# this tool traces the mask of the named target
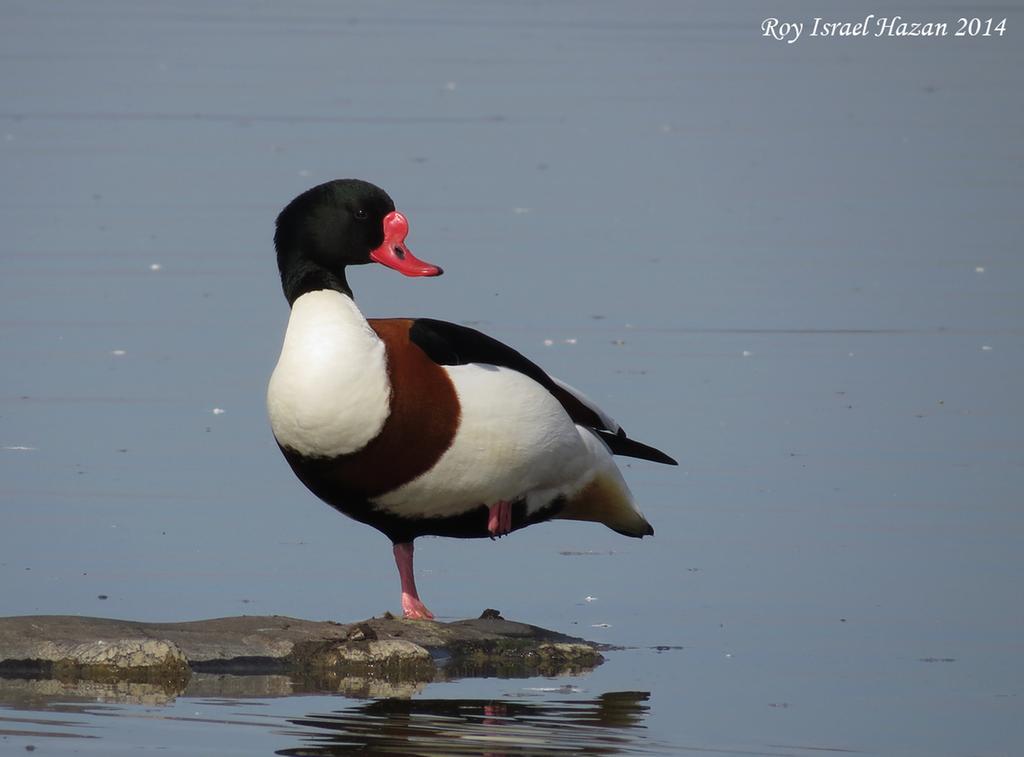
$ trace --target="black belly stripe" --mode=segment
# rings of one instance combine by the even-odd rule
[[[370,500],[354,492],[332,487],[332,477],[329,470],[330,460],[305,458],[291,450],[282,448],[286,458],[296,474],[312,492],[341,513],[380,531],[395,543],[409,542],[418,537],[428,535],[459,538],[483,538],[492,536],[487,529],[489,515],[488,506],[481,504],[457,515],[440,517],[406,517],[375,507]],[[565,505],[566,499],[560,496],[554,499],[544,507],[530,515],[526,515],[524,499],[512,503],[512,531],[554,518]]]

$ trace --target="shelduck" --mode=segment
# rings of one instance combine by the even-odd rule
[[[516,350],[472,328],[427,318],[366,319],[355,304],[345,267],[376,262],[408,276],[438,276],[442,268],[417,259],[405,244],[409,222],[383,190],[362,180],[345,179],[319,185],[294,198],[278,216],[274,240],[283,289],[291,308],[282,350],[268,387],[268,410],[273,433],[288,463],[305,486],[333,508],[384,533],[391,541],[401,584],[403,615],[424,620],[434,617],[418,596],[413,572],[413,540],[422,534],[466,538],[497,537],[549,519],[595,521],[632,538],[653,534],[653,528],[638,509],[612,456],[623,455],[674,465],[675,461],[663,452],[629,438],[618,424],[576,389],[552,377]]]

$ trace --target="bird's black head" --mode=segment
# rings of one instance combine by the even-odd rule
[[[291,201],[278,216],[274,240],[284,292],[290,304],[305,292],[323,289],[334,289],[352,296],[345,277],[345,266],[377,262],[411,276],[436,276],[443,272],[439,268],[416,259],[404,244],[409,222],[395,208],[393,201],[383,190],[370,183],[355,179],[343,179],[325,183],[308,190]]]

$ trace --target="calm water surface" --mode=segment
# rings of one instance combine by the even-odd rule
[[[371,315],[427,315],[475,325],[514,345],[604,405],[633,435],[677,456],[679,469],[626,461],[625,474],[658,535],[639,543],[590,525],[554,523],[495,542],[419,541],[420,588],[429,607],[451,619],[498,607],[506,616],[627,648],[590,674],[574,678],[448,682],[390,696],[158,695],[27,684],[0,697],[0,754],[140,751],[189,754],[475,753],[479,754],[616,753],[1012,755],[1024,750],[1022,635],[1024,440],[1024,282],[1020,137],[1024,116],[1024,15],[1014,6],[903,4],[905,18],[1008,17],[1006,37],[968,40],[807,40],[791,46],[760,38],[761,20],[884,11],[841,4],[641,2],[492,3],[104,2],[4,2],[0,36],[0,615],[48,613],[175,621],[249,613],[355,620],[397,608],[397,580],[386,540],[317,503],[293,478],[268,433],[263,398],[287,319],[270,244],[275,213],[300,190],[332,178],[357,175],[386,187],[411,221],[410,248],[447,270],[439,280],[413,281],[368,267],[351,276],[360,305]]]
[[[595,695],[570,684],[552,686],[552,681],[537,681],[535,686],[491,685],[489,698],[462,698],[427,689],[412,697],[391,697],[356,701],[320,696],[262,699],[183,698],[176,701],[134,705],[64,701],[41,712],[18,711],[0,716],[0,728],[5,744],[25,743],[25,749],[113,754],[149,750],[218,754],[276,753],[286,755],[379,754],[428,754],[557,755],[571,753],[598,754],[672,754],[676,748],[651,738],[646,722],[649,692],[621,691]]]

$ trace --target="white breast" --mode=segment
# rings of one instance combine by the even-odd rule
[[[303,294],[293,304],[281,354],[268,386],[268,409],[273,432],[279,443],[307,456],[331,457],[353,452],[363,447],[379,433],[389,413],[390,385],[387,374],[385,347],[349,296],[331,290],[321,290]]]

